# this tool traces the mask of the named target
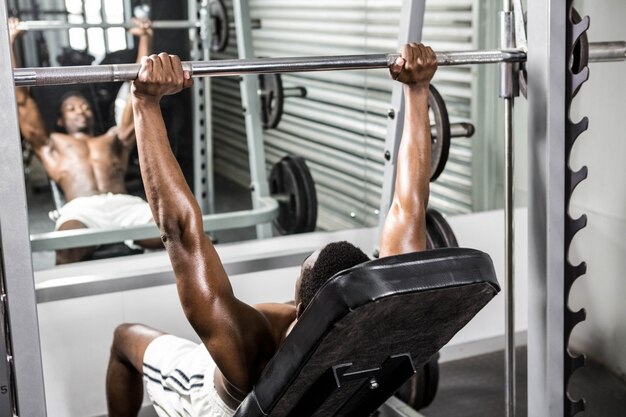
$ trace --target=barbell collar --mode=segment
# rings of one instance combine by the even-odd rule
[[[626,41],[614,41],[610,42],[594,42],[589,44],[589,62],[609,62],[622,61],[626,60]]]
[[[213,76],[227,76],[251,74],[326,71],[388,68],[399,58],[400,54],[390,54],[299,57],[239,59],[183,62],[183,68],[194,77]],[[119,64],[117,65],[105,65],[37,68],[18,68],[14,70],[15,86],[38,86],[80,84],[99,82],[131,81],[137,79],[141,64]],[[486,51],[440,52],[437,56],[438,65],[442,66],[510,62],[519,62],[526,59],[526,53],[519,51],[506,51],[494,50]]]
[[[307,96],[307,91],[305,87],[299,87],[301,86],[297,87],[291,87],[283,88],[283,97],[287,98],[294,97],[303,98]]]
[[[473,136],[475,132],[475,128],[473,124],[465,122],[459,123],[450,123],[450,138],[469,138]],[[431,125],[431,137],[435,139],[437,138],[436,126]]]

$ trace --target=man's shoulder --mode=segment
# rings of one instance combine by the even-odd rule
[[[285,317],[295,317],[296,307],[291,303],[263,303],[254,305],[255,309],[267,316],[271,316],[276,317],[276,316]]]

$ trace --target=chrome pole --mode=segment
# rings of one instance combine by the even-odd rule
[[[211,76],[228,76],[249,74],[324,71],[365,69],[386,68],[392,65],[400,55],[395,53],[389,54],[303,57],[238,59],[207,61],[184,62],[182,67],[194,77]],[[107,82],[130,81],[136,79],[140,68],[139,64],[32,68],[18,68],[14,70],[15,86],[34,86],[80,84],[98,82]],[[522,62],[526,60],[526,53],[514,50],[506,51],[493,50],[485,51],[437,52],[438,65],[443,66],[513,62]]]
[[[505,159],[505,259],[505,417],[516,417],[516,374],[515,351],[515,306],[514,283],[514,201],[513,190],[514,168],[513,135],[513,113],[514,99],[517,94],[515,71],[513,64],[506,63],[501,65],[500,72],[500,97],[504,99]],[[500,15],[500,49],[511,49],[516,47],[515,40],[515,23],[512,0],[503,0],[503,11]],[[517,9],[521,9],[520,4]]]

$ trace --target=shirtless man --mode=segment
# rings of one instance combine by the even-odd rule
[[[65,230],[89,228],[111,228],[151,223],[153,219],[148,204],[141,198],[128,195],[125,186],[124,179],[128,166],[129,156],[135,145],[135,139],[132,108],[129,99],[123,114],[121,123],[101,136],[94,136],[94,118],[90,103],[78,92],[69,92],[62,98],[59,111],[58,126],[66,133],[48,132],[36,103],[23,86],[16,89],[20,129],[22,136],[30,145],[41,162],[49,177],[61,187],[68,203],[58,211],[60,215],[56,222],[56,230]],[[149,53],[152,40],[152,31],[149,21],[135,20],[130,33],[139,37],[138,58]],[[96,246],[56,251],[56,263],[61,264],[83,260],[96,250]],[[13,48],[15,41],[23,32],[17,28],[18,19],[10,18],[9,23],[13,65],[17,64]],[[136,242],[147,248],[163,247],[159,239]]]
[[[361,250],[346,242],[332,243],[315,252],[304,261],[295,291],[295,305],[277,304],[248,305],[236,298],[217,252],[203,230],[200,209],[185,181],[170,148],[159,107],[160,97],[178,92],[192,83],[177,57],[162,54],[144,58],[138,80],[133,83],[132,96],[140,161],[148,199],[173,266],[178,293],[185,315],[202,342],[198,344],[137,324],[122,324],[115,331],[106,380],[108,410],[111,417],[136,416],[141,406],[143,393],[142,374],[154,406],[160,416],[179,415],[229,417],[245,397],[319,288],[335,273],[368,260]],[[425,215],[429,192],[429,175],[431,144],[428,110],[429,83],[436,69],[436,57],[431,48],[411,43],[403,48],[402,55],[391,69],[392,78],[403,83],[406,102],[404,129],[397,164],[397,179],[392,205],[386,219],[380,244],[380,257],[426,250]]]

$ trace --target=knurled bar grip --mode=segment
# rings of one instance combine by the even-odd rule
[[[203,61],[191,61],[183,62],[183,68],[194,77],[211,76],[228,76],[250,74],[323,71],[386,68],[391,66],[401,54],[389,54],[303,57],[240,59]],[[120,64],[112,65],[33,68],[18,68],[14,70],[15,86],[38,86],[80,84],[99,82],[107,82],[130,81],[136,79],[140,68],[140,64]],[[522,62],[526,60],[526,53],[521,51],[506,51],[495,50],[487,51],[437,52],[437,61],[440,66],[510,62]]]

